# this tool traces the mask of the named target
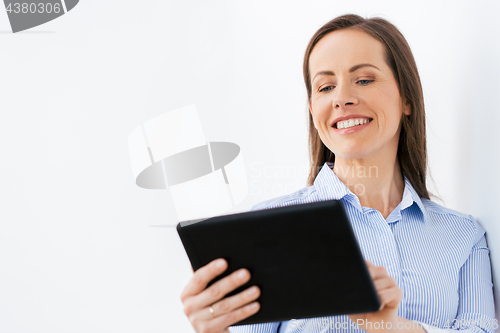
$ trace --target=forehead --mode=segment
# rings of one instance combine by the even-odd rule
[[[373,37],[363,31],[352,29],[342,29],[344,30],[335,31],[327,34],[316,44],[311,53],[309,62],[311,77],[318,71],[326,69],[336,71],[341,71],[346,70],[353,65],[364,63],[369,63],[374,65],[381,69],[385,64],[385,49],[383,44]]]

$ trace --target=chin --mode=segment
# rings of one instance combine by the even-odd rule
[[[358,159],[367,158],[370,154],[370,152],[366,150],[362,150],[357,147],[353,147],[351,148],[347,147],[343,147],[343,149],[330,149],[335,155],[337,157],[344,159]]]
[[[366,154],[339,154],[335,153],[335,157],[341,158],[346,160],[353,159],[362,159],[367,157]]]

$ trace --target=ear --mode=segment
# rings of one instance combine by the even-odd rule
[[[311,114],[312,116],[313,114],[312,107],[310,102],[309,100],[308,105],[309,111]]]
[[[406,103],[403,110],[403,113],[408,116],[411,115],[411,105],[408,103]]]
[[[312,103],[308,102],[309,111],[313,119],[313,124],[316,129],[317,129],[316,125],[314,121],[314,115],[312,109],[311,104]]]

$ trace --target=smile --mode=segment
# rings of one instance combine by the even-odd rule
[[[352,127],[365,124],[370,122],[373,119],[361,118],[351,118],[351,119],[343,121],[340,121],[335,124],[334,127],[338,129],[343,129]]]

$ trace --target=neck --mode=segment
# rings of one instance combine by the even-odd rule
[[[336,156],[333,170],[337,176],[349,189],[353,193],[357,196],[360,202],[361,206],[372,208],[378,210],[385,219],[395,209],[402,199],[404,188],[404,180],[396,154],[394,154],[391,159],[376,157],[365,159],[343,159]]]

